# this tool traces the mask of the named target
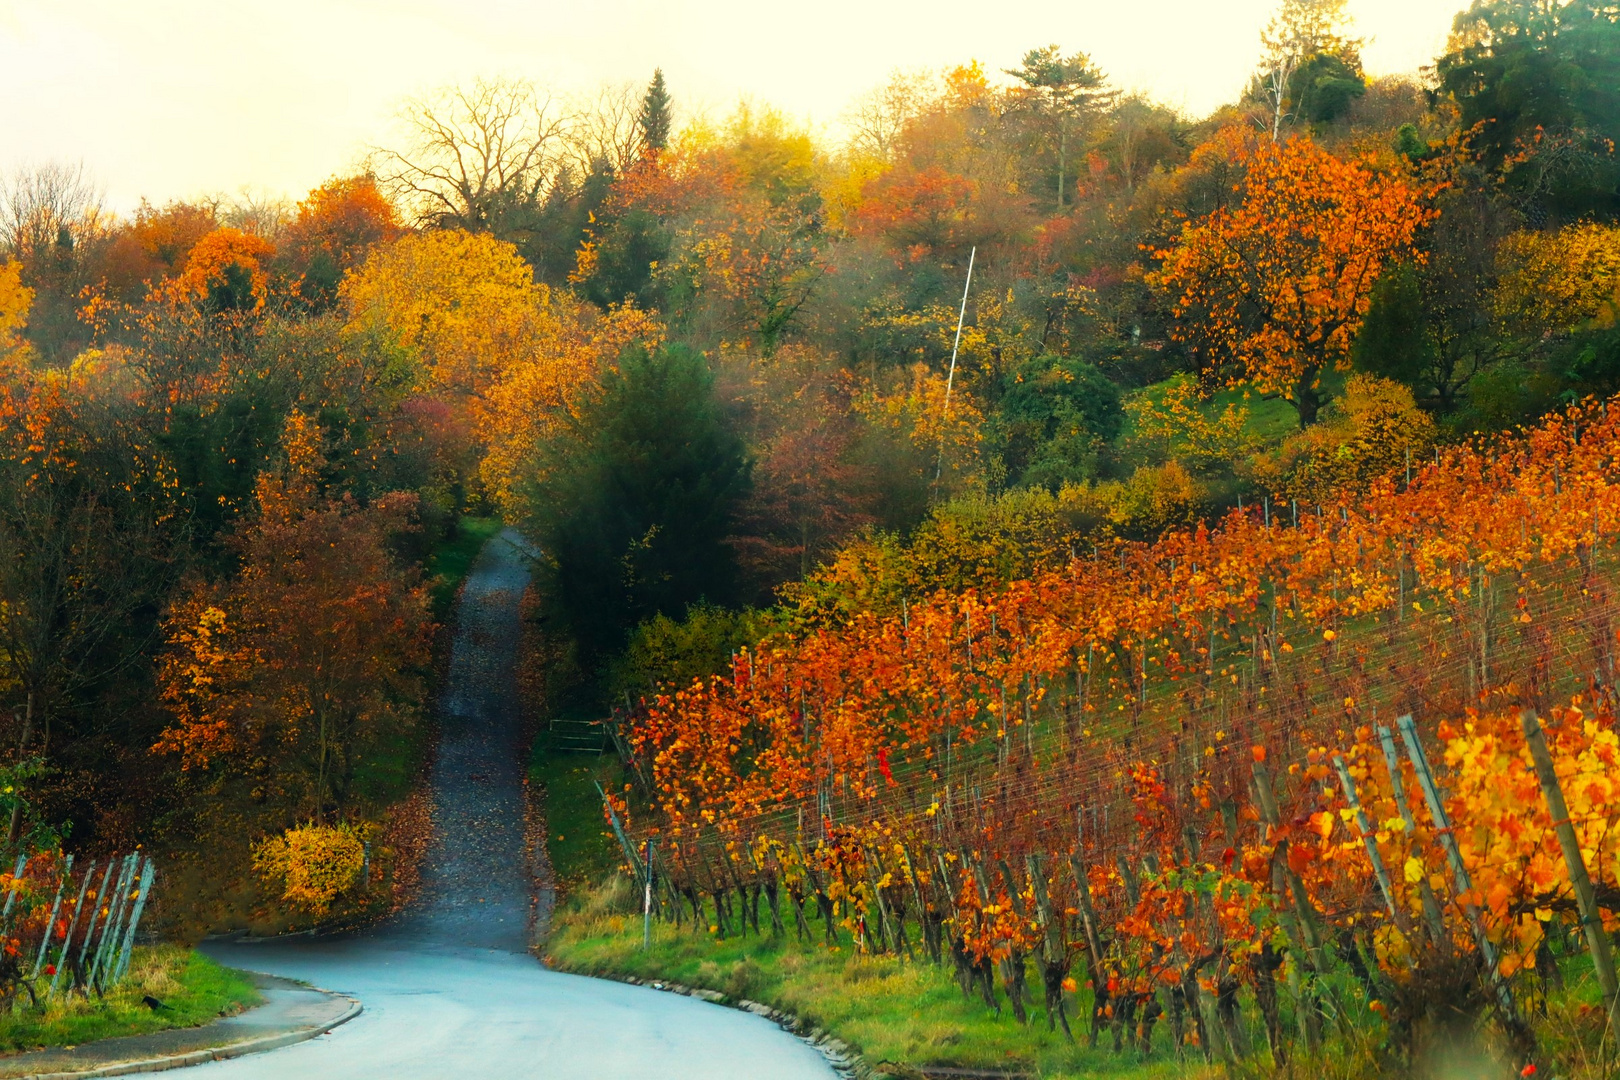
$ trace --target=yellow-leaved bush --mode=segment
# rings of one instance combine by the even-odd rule
[[[335,899],[354,884],[364,866],[365,852],[361,831],[351,824],[326,825],[312,822],[286,830],[283,834],[267,837],[254,846],[254,868],[267,883],[283,885],[282,899],[312,914],[323,914]]]

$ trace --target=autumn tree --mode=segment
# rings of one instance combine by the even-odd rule
[[[30,168],[20,168],[0,182],[0,251],[20,262],[35,296],[27,333],[36,350],[51,362],[64,362],[89,341],[89,333],[77,316],[79,292],[95,283],[111,220],[101,205],[101,194],[82,164],[49,163]]]
[[[1420,259],[1388,265],[1374,289],[1368,313],[1354,345],[1354,363],[1360,369],[1411,385],[1421,404],[1443,415],[1455,412],[1467,397],[1469,384],[1510,352],[1510,339],[1502,333],[1492,299],[1498,276],[1498,248],[1516,218],[1491,195],[1475,186],[1459,186],[1440,194],[1435,203],[1440,212],[1419,237]]]
[[[1510,190],[1527,206],[1572,217],[1588,214],[1611,216],[1620,211],[1613,143],[1620,138],[1620,11],[1598,0],[1527,2],[1520,0],[1478,0],[1456,17],[1446,53],[1438,59],[1435,70],[1440,91],[1457,104],[1468,147],[1487,168],[1505,172]]]
[[[19,264],[0,265],[0,556],[0,699],[7,724],[6,767],[45,761],[52,750],[68,745],[91,695],[111,675],[135,661],[144,645],[137,614],[158,600],[173,574],[172,551],[179,531],[172,477],[148,444],[147,434],[121,394],[95,386],[94,363],[84,362],[63,373],[38,367],[21,336],[31,296],[19,283]],[[7,843],[17,838],[22,800],[12,800]]]
[[[376,249],[341,287],[342,298],[354,328],[372,327],[389,334],[414,362],[416,386],[432,389],[463,405],[479,400],[506,370],[531,350],[542,323],[549,290],[534,281],[533,273],[513,245],[492,236],[452,228],[410,235]]]
[[[426,587],[416,570],[399,565],[391,549],[391,537],[412,524],[414,497],[400,492],[362,506],[351,497],[329,498],[320,491],[319,476],[325,464],[319,427],[311,418],[295,412],[287,418],[283,442],[286,464],[259,479],[256,512],[236,536],[241,572],[220,582],[197,582],[170,606],[163,623],[168,644],[157,667],[162,699],[174,718],[153,749],[177,755],[186,770],[219,766],[245,775],[296,815],[323,817],[349,808],[355,774],[375,740],[407,728],[419,718],[424,696],[423,674],[433,630]]]
[[[629,349],[582,408],[569,433],[555,442],[527,496],[529,526],[550,569],[550,587],[558,613],[572,631],[585,656],[594,659],[622,647],[626,631],[658,613],[677,615],[699,598],[722,604],[734,600],[737,558],[726,542],[749,484],[749,468],[742,443],[726,424],[714,394],[713,377],[703,356],[685,347],[667,346],[657,351]]]
[[[402,230],[395,207],[378,188],[375,178],[367,175],[333,179],[312,191],[298,206],[296,215],[281,233],[278,255],[290,274],[297,278],[300,297],[318,311],[335,304],[338,287],[345,274],[362,263],[372,247],[398,237]]]
[[[1401,177],[1378,172],[1365,163],[1340,160],[1304,138],[1276,143],[1248,138],[1229,144],[1243,173],[1235,203],[1184,223],[1173,245],[1155,253],[1160,262],[1150,281],[1167,296],[1176,322],[1172,331],[1179,339],[1198,339],[1214,350],[1232,382],[1250,380],[1261,392],[1280,396],[1296,409],[1302,428],[1314,422],[1324,399],[1320,380],[1327,369],[1348,365],[1350,347],[1369,305],[1382,266],[1411,253],[1417,232],[1430,216],[1419,189]]]
[[[1266,102],[1271,138],[1280,139],[1285,125],[1302,118],[1314,123],[1332,119],[1347,109],[1350,100],[1365,93],[1365,80],[1361,69],[1360,52],[1361,40],[1348,35],[1347,0],[1283,0],[1261,35],[1264,51],[1254,92]]]
[[[1114,96],[1106,88],[1106,78],[1085,53],[1064,56],[1056,44],[1026,52],[1020,67],[1007,72],[1024,84],[1029,98],[1039,112],[1055,129],[1058,143],[1056,201],[1057,209],[1063,210],[1066,202],[1068,145],[1074,126],[1081,118],[1104,107]]]
[[[401,140],[398,146],[374,150],[372,167],[380,186],[423,225],[494,234],[500,240],[521,244],[534,232],[542,203],[555,182],[567,154],[574,117],[555,96],[530,83],[508,79],[480,79],[467,86],[447,88],[407,102],[400,113]]]
[[[195,203],[175,202],[159,208],[142,201],[132,220],[121,222],[111,233],[100,271],[102,288],[111,300],[133,305],[144,299],[150,286],[159,284],[183,268],[194,244],[220,225],[214,207]]]

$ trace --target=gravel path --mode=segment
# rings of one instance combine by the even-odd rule
[[[527,580],[522,538],[508,529],[486,546],[469,575],[463,593],[442,710],[443,728],[433,778],[436,831],[417,908],[371,933],[351,937],[209,946],[210,955],[232,966],[293,978],[357,997],[366,1009],[360,1016],[317,1040],[277,1051],[196,1068],[196,1073],[234,1080],[256,1078],[437,1080],[451,1077],[644,1078],[827,1080],[834,1075],[819,1053],[762,1018],[676,995],[548,971],[525,951],[531,912],[530,880],[524,865],[519,730],[514,676],[520,595]]]

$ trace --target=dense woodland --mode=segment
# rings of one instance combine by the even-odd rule
[[[364,173],[335,177],[296,203],[196,200],[107,213],[86,170],[54,163],[17,171],[0,195],[0,716],[8,845],[104,851],[139,843],[218,869],[220,849],[285,875],[297,825],[327,825],[343,853],[386,822],[425,753],[436,619],[427,559],[477,516],[498,515],[536,540],[551,704],[597,712],[725,668],[738,647],[891,614],[936,593],[1002,589],[1119,541],[1149,541],[1240,506],[1329,503],[1454,445],[1620,390],[1620,10],[1598,0],[1481,0],[1458,17],[1445,53],[1420,75],[1368,78],[1342,0],[1285,0],[1261,40],[1243,98],[1200,118],[1118,90],[1075,44],[1034,48],[1012,65],[897,73],[849,107],[841,139],[822,138],[762,104],[686,120],[665,80],[571,97],[511,79],[485,79],[409,102]],[[304,893],[288,876],[286,901],[322,911],[341,887]],[[237,917],[221,898],[201,923]]]

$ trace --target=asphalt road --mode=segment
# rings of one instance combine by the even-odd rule
[[[252,1078],[435,1080],[442,1078],[738,1078],[825,1080],[835,1075],[816,1051],[762,1018],[672,994],[548,971],[525,948],[531,909],[530,883],[523,866],[518,717],[513,674],[518,630],[518,600],[527,578],[518,536],[508,530],[485,547],[466,582],[442,710],[443,731],[433,776],[436,834],[418,906],[388,925],[361,936],[210,946],[209,953],[230,966],[293,978],[360,998],[365,1012],[326,1036],[281,1050],[198,1067],[194,1074],[233,1080]]]

